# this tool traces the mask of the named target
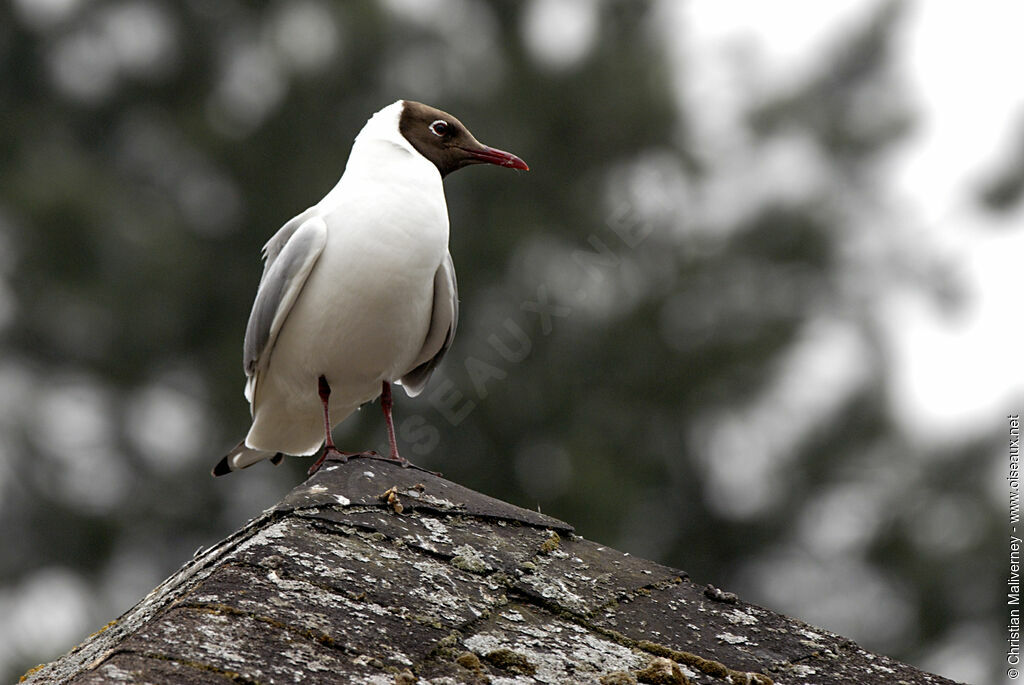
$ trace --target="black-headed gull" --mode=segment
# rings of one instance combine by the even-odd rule
[[[373,114],[356,138],[342,178],[322,200],[285,224],[264,246],[265,266],[245,334],[244,349],[245,391],[254,421],[245,439],[214,467],[213,475],[222,475],[270,458],[277,464],[286,455],[314,455],[326,442],[325,452],[309,471],[314,472],[326,457],[346,458],[333,444],[330,429],[363,404],[381,396],[392,459],[405,463],[398,452],[391,414],[391,383],[399,382],[411,397],[420,393],[453,340],[458,318],[456,277],[448,248],[449,224],[442,177],[470,164],[487,163],[526,171],[529,167],[517,156],[480,144],[458,119],[442,111],[417,102],[400,100]]]

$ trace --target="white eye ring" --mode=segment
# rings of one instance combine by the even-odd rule
[[[430,131],[435,135],[439,137],[443,137],[449,133],[451,127],[449,123],[440,119],[431,123],[429,127]]]

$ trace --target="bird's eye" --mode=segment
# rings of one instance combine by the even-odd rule
[[[447,135],[451,132],[451,125],[447,122],[443,120],[437,120],[430,124],[429,128],[431,132],[440,137],[443,137]]]

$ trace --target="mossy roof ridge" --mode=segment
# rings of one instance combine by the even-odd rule
[[[669,682],[682,683],[945,683],[952,682],[860,648],[852,641],[690,581],[684,572],[585,540],[562,521],[488,497],[432,474],[377,460],[353,459],[346,463],[331,462],[254,521],[189,562],[129,611],[60,659],[29,674],[31,683],[173,682],[180,683],[535,683]]]

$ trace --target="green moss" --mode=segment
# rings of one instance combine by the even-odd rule
[[[453,630],[445,637],[437,641],[434,647],[427,656],[428,660],[432,659],[442,661],[454,661],[458,656],[460,652],[458,647],[462,638],[459,632]]]
[[[435,617],[418,614],[412,614],[407,617],[421,625],[441,630],[445,627],[442,622]]]
[[[539,551],[542,554],[549,554],[555,550],[559,549],[561,540],[557,532],[551,531],[550,537],[541,544]]]
[[[484,667],[477,655],[471,652],[464,652],[455,659],[455,662],[459,665],[478,674],[484,674]]]
[[[636,685],[637,681],[631,674],[621,671],[618,671],[602,676],[597,680],[601,685]]]
[[[593,626],[593,629],[606,637],[611,639],[618,644],[628,647],[634,647],[638,646],[637,641],[632,639],[613,629]],[[589,624],[585,624],[587,627],[591,627]]]
[[[646,640],[637,641],[615,630],[597,626],[587,623],[582,623],[587,627],[621,645],[626,647],[639,649],[655,656],[663,657],[696,669],[708,675],[718,678],[731,678],[732,682],[738,682],[760,685],[773,685],[774,681],[768,676],[762,673],[745,672],[730,668],[719,662],[690,653],[678,650]]]
[[[515,579],[511,577],[507,574],[501,571],[496,571],[489,576],[490,581],[496,584],[510,587],[514,585]]]
[[[692,681],[683,674],[678,664],[668,658],[660,657],[655,657],[645,669],[636,672],[637,681],[654,685],[692,685]]]
[[[140,655],[146,658],[153,659],[180,664],[190,668],[216,674],[222,677],[235,682],[249,684],[253,684],[256,682],[235,671],[221,668],[207,663],[180,658],[158,653],[148,652],[141,652]]]
[[[735,682],[755,682],[761,685],[773,685],[772,679],[762,673],[748,673],[732,669],[719,662],[705,658],[695,654],[674,649],[655,643],[643,639],[636,644],[638,648],[655,655],[667,658],[694,668],[708,675],[718,678],[730,678]]]
[[[395,685],[415,685],[418,679],[409,669],[406,669],[396,674],[394,681]]]
[[[437,647],[442,648],[453,648],[458,645],[461,639],[461,635],[457,631],[453,631],[437,642]]]
[[[500,649],[487,653],[484,658],[497,667],[508,672],[518,675],[526,675],[531,676],[536,673],[536,667],[530,663],[526,656],[508,649]]]

